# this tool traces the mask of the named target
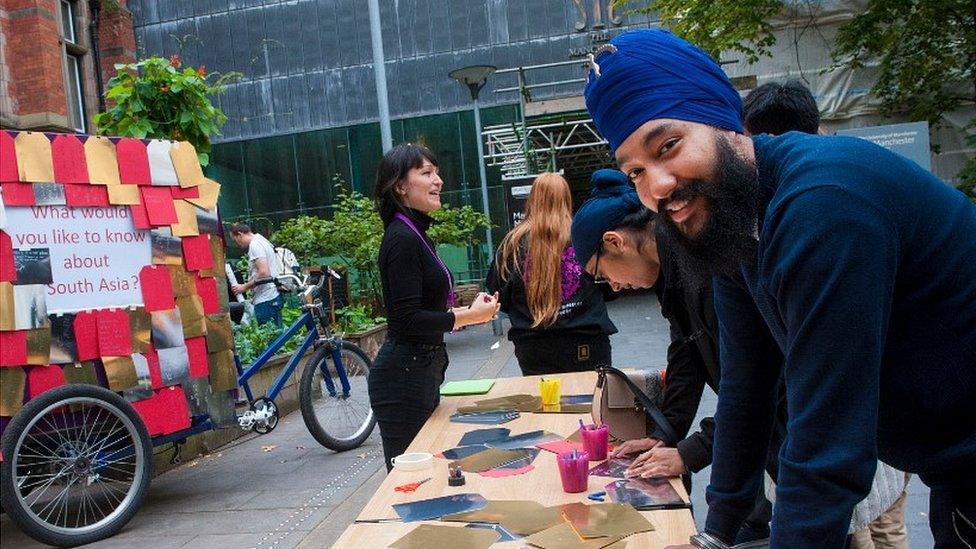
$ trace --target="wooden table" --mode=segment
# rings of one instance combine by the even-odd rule
[[[436,459],[433,469],[415,472],[392,471],[359,515],[356,523],[349,527],[335,544],[336,548],[361,547],[385,547],[415,527],[419,523],[383,522],[398,519],[393,504],[468,492],[479,493],[489,500],[532,500],[547,506],[577,502],[592,503],[587,497],[587,493],[602,490],[613,478],[590,476],[587,492],[572,494],[563,493],[559,478],[555,454],[542,450],[533,463],[534,469],[524,474],[500,478],[487,478],[474,473],[465,473],[466,486],[450,487],[447,482],[449,460]],[[510,428],[512,435],[542,429],[567,437],[578,429],[580,415],[522,413],[518,419],[499,425],[478,425],[450,422],[449,418],[457,409],[483,399],[520,393],[538,395],[539,376],[498,379],[490,392],[484,395],[442,397],[440,405],[408,448],[408,452],[425,452],[436,453],[455,447],[465,433],[474,429],[501,427]],[[654,532],[629,536],[627,546],[633,548],[659,548],[670,544],[685,543],[696,530],[689,510],[642,511],[655,528]],[[545,377],[560,377],[562,395],[592,393],[596,380],[596,373],[587,372]],[[432,478],[410,495],[394,491],[396,486],[427,478]],[[679,494],[687,501],[688,497],[679,479],[675,478],[670,480]],[[515,547],[519,545],[508,543],[497,547]]]

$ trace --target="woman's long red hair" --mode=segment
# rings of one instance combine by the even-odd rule
[[[522,222],[508,233],[500,245],[497,268],[501,279],[507,280],[513,269],[524,279],[528,309],[533,317],[533,327],[552,325],[556,321],[562,299],[561,278],[561,264],[564,251],[569,244],[572,215],[572,198],[568,183],[560,174],[544,173],[535,178],[526,204],[525,217]]]

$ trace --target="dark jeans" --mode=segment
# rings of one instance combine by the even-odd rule
[[[254,311],[255,319],[258,324],[263,324],[269,322],[274,322],[278,327],[282,326],[281,310],[283,305],[283,299],[280,295],[271,300],[258,303],[254,305]]]
[[[371,406],[376,417],[382,439],[384,455],[388,471],[392,470],[391,459],[404,453],[439,403],[439,389],[443,381],[448,362],[445,346],[402,343],[388,340],[381,347],[369,372],[368,383]]]
[[[954,486],[948,488],[941,486],[932,486],[930,492],[930,499],[929,520],[935,544],[935,549],[971,549],[976,548],[976,494],[971,487]]]
[[[593,371],[596,366],[611,365],[611,349],[608,335],[591,336],[553,335],[554,336],[535,337],[514,341],[514,351],[524,376],[589,371]]]

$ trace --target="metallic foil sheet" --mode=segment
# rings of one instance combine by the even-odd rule
[[[214,391],[207,397],[207,410],[211,418],[213,424],[218,427],[233,428],[237,428],[238,424],[236,415],[234,399],[231,395],[231,391],[223,390],[225,391]]]
[[[205,178],[203,182],[198,187],[199,193],[199,197],[186,200],[203,209],[208,210],[216,209],[221,185],[213,180]]]
[[[197,295],[190,295],[176,298],[176,305],[180,312],[184,338],[186,339],[205,335],[207,330],[202,299]]]
[[[206,343],[208,353],[215,353],[221,351],[232,350],[234,342],[232,324],[229,314],[216,314],[212,315],[207,315],[206,320],[207,326]]]
[[[171,229],[174,236],[184,237],[187,236],[195,236],[200,233],[197,220],[197,214],[198,208],[182,199],[174,199],[174,205],[177,215],[178,222],[171,225]]]
[[[31,330],[41,328],[49,328],[49,321],[47,313],[45,295],[46,285],[13,285],[14,322],[16,330]]]
[[[129,321],[132,349],[133,353],[145,353],[149,352],[151,338],[152,322],[151,314],[142,307],[126,309]]]
[[[159,311],[151,312],[151,326],[152,340],[153,344],[157,350],[185,346],[181,319],[179,309],[174,309],[166,311]]]
[[[13,249],[14,262],[16,273],[16,279],[12,284],[21,285],[52,284],[53,280],[49,248]]]
[[[146,399],[151,397],[155,394],[152,389],[151,376],[147,358],[141,354],[135,353],[131,355],[134,366],[138,382],[136,387],[123,391],[123,395],[127,401],[132,402]]]
[[[115,145],[109,138],[100,136],[89,136],[84,143],[86,162],[88,169],[89,179],[92,184],[107,185],[121,185],[118,168]]]
[[[15,138],[15,148],[20,182],[51,182],[55,181],[54,177],[51,141],[44,133],[36,132],[20,132]]]
[[[139,204],[141,199],[138,185],[118,184],[113,185],[107,185],[108,199],[109,203],[113,205],[132,205]]]
[[[191,378],[182,384],[189,410],[190,416],[199,416],[208,413],[208,408],[207,401],[210,396],[211,390],[208,379],[204,377],[200,378]]]
[[[182,265],[182,247],[180,238],[173,235],[170,227],[161,227],[150,230],[150,235],[153,264],[176,265]]]
[[[198,231],[202,233],[214,234],[218,232],[219,222],[216,208],[209,210],[205,210],[194,207],[197,221]]]
[[[194,275],[183,268],[182,265],[171,265],[167,266],[170,276],[174,296],[177,298],[196,294],[196,288]]]
[[[137,374],[134,362],[131,356],[108,356],[102,357],[102,361],[110,389],[114,391],[119,392],[139,386],[139,378]],[[148,365],[146,370],[148,373]]]
[[[179,181],[172,160],[169,153],[174,142],[166,140],[151,140],[147,147],[147,152],[149,163],[151,178],[151,184],[154,186],[179,186]]]
[[[208,363],[210,375],[210,383],[214,392],[225,391],[238,388],[236,369],[234,363],[233,352],[228,350],[208,354]]]
[[[199,162],[196,150],[193,145],[185,141],[173,142],[170,151],[170,156],[179,181],[180,186],[183,188],[198,186],[206,180]]]
[[[213,277],[219,279],[226,278],[224,267],[225,261],[225,253],[223,240],[215,235],[210,237],[210,245],[214,266],[210,269],[201,270],[198,276],[205,277]]]
[[[16,414],[23,405],[26,385],[26,373],[24,369],[20,367],[5,367],[0,369],[0,416],[10,417]]]
[[[32,188],[37,206],[54,206],[67,204],[64,185],[56,183],[33,183]]]
[[[228,279],[224,276],[214,277],[217,288],[217,293],[219,301],[219,305],[221,313],[229,313],[229,297],[230,295]]]
[[[184,383],[189,379],[189,362],[188,349],[184,346],[160,349],[157,352],[160,364],[162,381],[162,386],[171,386]]]
[[[86,361],[82,362],[78,362],[64,366],[63,371],[66,384],[84,384],[99,385],[97,374],[94,367],[94,361]]]
[[[27,332],[27,364],[34,365],[50,365],[50,360],[51,342],[52,338],[50,329],[47,327],[37,329],[32,329]],[[45,314],[45,322],[48,317]]]
[[[51,341],[50,362],[53,364],[70,364],[78,361],[76,341],[73,325],[75,314],[71,313],[49,315],[49,320],[51,327]]]
[[[16,329],[15,308],[14,301],[13,286],[12,282],[0,281],[0,330],[5,331],[11,331]]]

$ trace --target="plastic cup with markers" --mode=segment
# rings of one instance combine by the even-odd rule
[[[547,411],[559,406],[561,397],[560,378],[540,378],[540,393],[542,408]]]
[[[609,433],[607,425],[583,424],[582,419],[580,422],[580,435],[584,451],[588,454],[591,461],[604,461],[607,457],[609,442]]]
[[[561,481],[563,488],[566,493],[578,493],[586,491],[588,483],[589,465],[589,458],[586,452],[579,452],[575,451],[560,454],[556,457]]]

